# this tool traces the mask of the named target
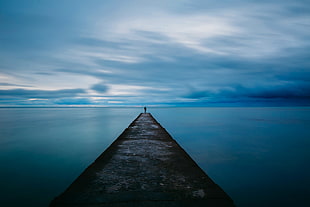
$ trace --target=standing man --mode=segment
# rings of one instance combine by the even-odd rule
[[[145,106],[144,109],[144,113],[146,113],[147,108]]]

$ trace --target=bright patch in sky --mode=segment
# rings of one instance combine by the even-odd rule
[[[222,105],[310,105],[310,46],[309,42],[310,32],[310,4],[306,1],[296,0],[253,1],[241,0],[236,1],[180,0],[160,0],[155,2],[138,0],[127,1],[117,0],[92,0],[88,1],[76,0],[60,1],[10,0],[0,0],[0,106],[33,105],[94,105],[111,106],[118,105],[141,106],[146,105],[197,106]]]

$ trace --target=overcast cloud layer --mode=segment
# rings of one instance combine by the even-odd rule
[[[26,0],[0,0],[0,106],[31,105],[100,105],[104,106],[117,105],[201,105],[310,105],[310,1],[293,0],[271,1],[253,1],[163,0],[152,1],[132,0],[87,0],[46,1]]]

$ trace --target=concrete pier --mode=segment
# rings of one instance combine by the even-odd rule
[[[70,185],[66,191],[52,201],[50,207],[60,207],[64,206],[69,207],[84,207],[88,206],[95,207],[103,206],[112,207],[128,207],[135,206],[139,207],[166,206],[172,207],[181,206],[191,206],[229,207],[234,206],[233,202],[225,192],[209,178],[206,174],[177,143],[169,134],[153,117],[150,113],[141,113],[107,149]]]

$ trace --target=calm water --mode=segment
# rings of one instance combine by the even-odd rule
[[[153,115],[208,174],[219,185],[232,197],[238,207],[290,206],[297,206],[302,207],[309,206],[310,167],[310,108],[153,108],[148,109]],[[106,149],[143,109],[137,108],[0,108],[0,200],[1,206],[31,206],[35,207],[47,206],[52,198],[62,192],[99,154]]]

